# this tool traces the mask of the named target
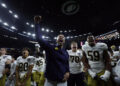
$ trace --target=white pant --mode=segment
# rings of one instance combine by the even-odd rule
[[[46,79],[45,84],[44,86],[67,86],[67,80],[66,82],[62,82],[58,83],[59,82],[50,81]]]

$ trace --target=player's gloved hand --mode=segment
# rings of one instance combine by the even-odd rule
[[[90,69],[88,69],[88,72],[93,79],[96,77],[96,73],[94,72]]]
[[[4,77],[3,76],[3,74],[0,74],[0,78]]]
[[[105,75],[101,75],[100,78],[105,81],[108,81],[110,77],[110,71],[106,70],[104,74]]]

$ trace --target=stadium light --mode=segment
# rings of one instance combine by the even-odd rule
[[[31,26],[33,29],[35,27],[32,23]]]
[[[31,35],[31,33],[29,32],[26,34]]]
[[[60,31],[61,34],[63,31]]]
[[[57,37],[54,37],[54,39],[57,39]]]
[[[16,29],[15,26],[10,26],[12,27],[10,28],[15,30]]]
[[[67,36],[67,40],[68,39],[71,37]]]
[[[26,24],[26,25],[30,25],[27,21]]]
[[[6,4],[5,3],[1,3],[1,5],[2,7],[7,8]]]
[[[44,27],[43,29],[42,27],[42,31],[45,31]]]
[[[73,36],[69,37],[72,38],[73,38]]]
[[[65,30],[64,32],[66,33],[68,31]]]
[[[52,29],[51,32],[54,32]]]
[[[49,29],[46,29],[46,32],[49,32]]]
[[[34,37],[37,35],[33,34],[31,35]]]
[[[27,32],[23,31],[24,34]]]
[[[42,36],[43,40],[45,37],[46,36]]]
[[[14,18],[16,18],[17,20],[18,16],[17,13],[16,15],[15,13]]]
[[[45,37],[47,39],[50,37]]]
[[[71,30],[68,31],[71,32]]]
[[[1,18],[0,20],[0,24],[2,22]]]
[[[11,15],[13,13],[10,9],[9,12]]]
[[[8,26],[9,26],[7,22],[4,22],[3,25]]]
[[[73,37],[77,37],[79,36],[75,36]]]

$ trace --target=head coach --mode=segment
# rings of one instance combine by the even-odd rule
[[[46,76],[45,86],[67,86],[67,81],[69,77],[69,60],[68,62],[69,56],[67,52],[63,47],[64,43],[65,43],[65,39],[64,35],[61,34],[57,36],[56,45],[51,45],[46,41],[43,39],[42,38],[41,25],[41,21],[42,17],[40,16],[35,16],[34,18],[35,26],[35,30],[36,38],[39,43],[44,49],[46,53],[46,63],[45,78]]]

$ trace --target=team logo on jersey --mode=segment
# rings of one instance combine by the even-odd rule
[[[58,49],[58,47],[55,47],[56,52]]]

